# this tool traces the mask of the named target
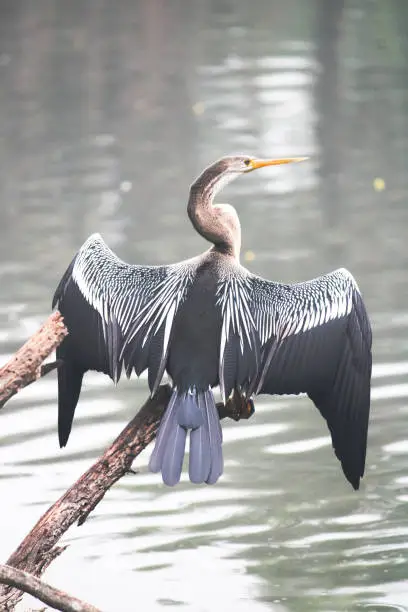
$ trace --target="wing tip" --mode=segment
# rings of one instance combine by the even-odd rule
[[[85,371],[69,361],[64,361],[63,366],[58,369],[58,436],[60,448],[66,447],[71,431],[76,407],[78,403],[82,385],[83,377]]]
[[[59,445],[60,449],[62,449],[66,447],[68,440],[68,435],[67,438],[61,439],[61,436],[59,436]]]
[[[344,459],[340,459],[341,464],[344,475],[355,491],[360,489],[361,480],[364,476],[365,468],[365,458],[361,461],[363,462],[357,461],[353,463]]]
[[[59,419],[58,428],[58,437],[59,445],[60,449],[61,449],[65,448],[68,442],[70,436],[72,425],[72,420],[69,425],[66,421],[66,423],[61,423],[62,419]],[[73,413],[72,415],[72,419],[73,419]]]
[[[359,490],[360,486],[360,476],[356,477],[348,477],[348,479],[350,483],[355,491]]]

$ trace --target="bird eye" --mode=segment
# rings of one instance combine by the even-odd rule
[[[245,159],[244,162],[245,165],[248,166],[250,165],[250,159]]]

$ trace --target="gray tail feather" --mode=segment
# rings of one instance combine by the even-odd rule
[[[201,483],[214,484],[223,473],[222,432],[218,414],[211,389],[204,391],[192,391],[181,393],[174,389],[159,428],[154,449],[150,458],[149,467],[152,472],[162,472],[162,477],[165,484],[172,486],[179,482],[184,458],[187,431],[190,430],[189,475],[191,481],[197,484]]]

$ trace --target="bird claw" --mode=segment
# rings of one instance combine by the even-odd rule
[[[236,391],[234,391],[233,396],[229,398],[225,404],[225,414],[230,418],[236,421],[243,419],[249,419],[255,411],[254,404],[253,400],[247,398]]]
[[[241,418],[248,419],[254,414],[255,410],[255,408],[254,403],[252,399],[246,399],[245,402],[245,407],[246,411],[241,416]]]

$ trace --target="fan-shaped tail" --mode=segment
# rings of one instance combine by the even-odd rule
[[[149,469],[153,472],[161,472],[164,483],[170,486],[177,484],[180,479],[185,451],[187,432],[190,431],[189,469],[190,480],[194,483],[201,483],[214,484],[222,474],[223,470],[222,441],[222,432],[218,414],[213,395],[212,390],[200,391],[195,390],[181,393],[175,389],[167,407],[159,428],[154,449],[149,462]]]

